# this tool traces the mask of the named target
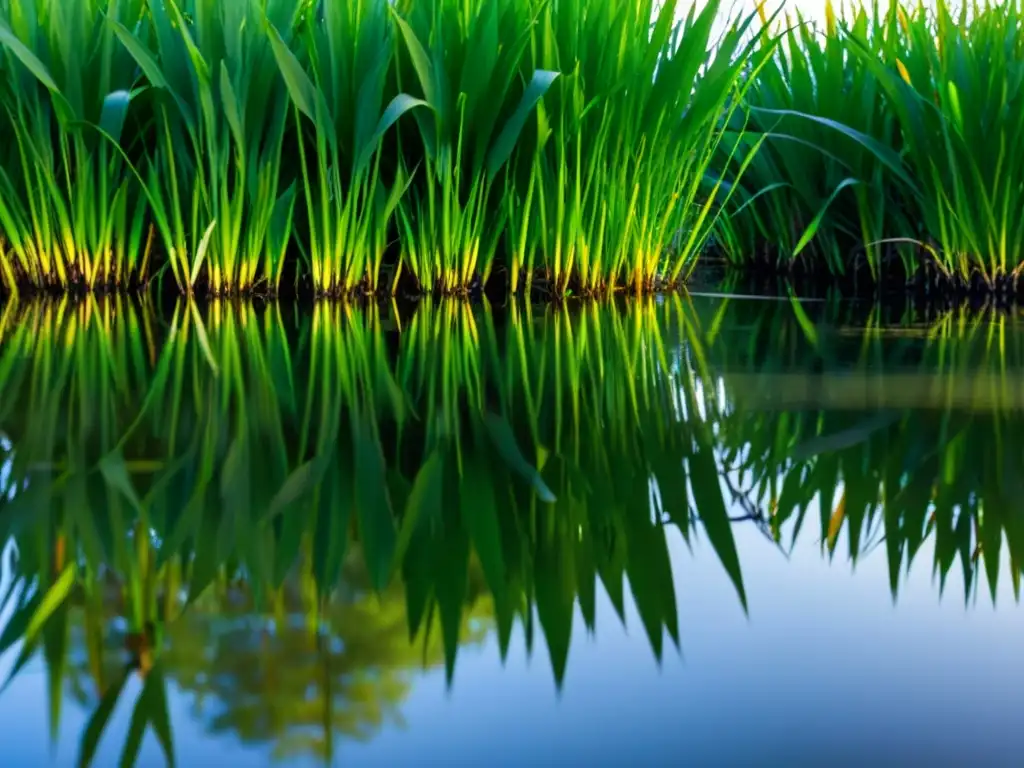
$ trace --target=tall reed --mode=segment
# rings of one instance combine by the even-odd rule
[[[205,0],[32,0],[26,5],[7,2],[0,7],[6,128],[16,140],[0,151],[2,274],[7,287],[120,286],[166,274],[183,294],[278,293],[287,275],[317,295],[342,296],[358,291],[463,294],[503,280],[515,293],[543,272],[542,285],[555,294],[646,290],[676,283],[689,272],[732,190],[711,165],[722,149],[741,172],[757,147],[734,140],[730,119],[741,113],[747,73],[767,61],[770,45],[756,50],[747,33],[757,14],[740,18],[720,40],[711,39],[720,3],[680,18],[678,4],[513,0],[488,1],[248,0],[228,4]]]
[[[201,277],[213,295],[250,291],[261,284],[270,290],[278,289],[291,232],[295,186],[283,187],[280,170],[289,104],[275,62],[270,40],[259,32],[268,22],[290,37],[306,4],[300,0],[243,0],[227,3],[208,0],[160,1],[149,3],[149,11],[135,31],[114,20],[112,28],[153,90],[149,131],[153,145],[144,152],[144,189],[176,283],[183,292],[192,293]]]
[[[523,278],[527,291],[537,270],[554,294],[564,294],[570,287],[589,295],[627,287],[636,292],[673,284],[689,274],[730,194],[712,166],[722,145],[730,145],[726,129],[731,117],[738,114],[751,78],[743,78],[745,72],[756,74],[770,58],[772,45],[756,53],[747,33],[757,13],[735,20],[717,42],[710,36],[721,11],[718,1],[708,2],[698,15],[694,6],[680,19],[684,7],[678,3],[561,0],[531,4],[536,14],[528,60],[535,66],[563,73],[550,94],[538,107],[532,146],[517,157],[519,167],[506,195],[509,208],[508,256],[512,292]],[[725,154],[743,171],[757,149],[733,141]]]
[[[865,272],[873,283],[909,281],[926,286],[1004,292],[1015,290],[1022,266],[1019,256],[1024,230],[1013,212],[1019,204],[1016,182],[1022,160],[1015,137],[1020,133],[1019,80],[1024,38],[1020,4],[1014,1],[953,6],[944,0],[934,4],[897,2],[856,3],[839,13],[828,3],[824,27],[816,28],[798,15],[781,31],[782,45],[748,92],[752,118],[745,142],[762,135],[767,142],[748,170],[729,215],[720,219],[716,242],[729,261],[744,267],[757,260],[839,276]],[[765,45],[775,38],[764,27],[760,34]]]
[[[1015,179],[1024,171],[1024,154],[1018,141],[1024,121],[1024,94],[1019,76],[1024,65],[1024,15],[1018,2],[952,5],[946,0],[940,0],[932,7],[922,3],[892,7],[888,16],[889,36],[905,39],[899,59],[884,67],[872,58],[857,38],[851,38],[851,52],[869,64],[888,94],[891,111],[899,118],[909,166],[918,185],[927,240],[935,255],[935,266],[945,277],[965,284],[978,280],[990,289],[1016,283],[1024,266],[1020,251],[1024,243],[1024,224],[1014,212],[1021,205],[1021,191]]]
[[[558,76],[557,71],[529,67],[520,75],[529,42],[533,15],[527,3],[511,0],[462,2],[443,0],[433,3],[399,2],[395,16],[406,54],[398,74],[403,84],[414,79],[430,110],[416,114],[423,159],[422,183],[415,184],[400,206],[402,258],[421,289],[450,293],[465,292],[474,283],[487,283],[505,226],[503,171],[516,145],[527,118]]]
[[[401,266],[394,266],[389,284],[381,287],[380,277],[395,210],[408,184],[404,163],[386,162],[379,146],[384,135],[405,113],[426,103],[399,92],[384,105],[390,90],[396,36],[387,4],[371,0],[346,3],[323,0],[305,13],[294,51],[287,44],[274,26],[269,30],[274,53],[295,108],[295,135],[307,226],[307,241],[302,250],[311,272],[314,290],[321,295],[342,296],[361,286],[373,294],[384,286],[394,292]],[[386,171],[392,175],[390,188],[381,177]]]
[[[718,247],[732,263],[741,265],[751,260],[793,268],[825,269],[840,276],[863,267],[878,280],[893,249],[884,247],[885,240],[921,236],[916,226],[917,212],[910,174],[896,154],[902,143],[898,120],[887,99],[883,85],[865,59],[852,53],[850,38],[856,39],[872,59],[896,61],[904,41],[893,34],[878,6],[843,5],[838,16],[830,2],[826,6],[823,27],[803,18],[798,10],[773,28],[764,15],[757,45],[771,47],[780,36],[779,47],[753,81],[746,97],[752,113],[744,141],[748,143],[763,137],[765,142],[741,180],[730,215],[721,217],[717,231]],[[916,255],[903,243],[904,275],[914,273]]]
[[[151,250],[145,227],[145,205],[119,144],[131,145],[137,140],[135,127],[126,123],[133,83],[130,58],[118,43],[107,20],[135,26],[146,11],[144,0],[5,0],[0,3],[0,96],[4,104],[0,119],[0,275],[3,285],[12,292],[25,285],[36,288],[83,286],[90,289],[109,286],[122,288],[149,276]]]

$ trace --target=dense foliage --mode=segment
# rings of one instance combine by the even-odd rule
[[[795,269],[845,277],[1004,291],[1016,286],[1024,235],[1021,206],[1024,38],[1020,0],[950,7],[945,0],[827,6],[821,26],[795,15],[769,16],[763,2],[746,16],[725,17],[717,0],[698,9],[680,0],[196,0],[0,0],[0,276],[6,288],[119,288],[165,278],[184,293],[278,293],[284,286],[322,295],[547,291],[555,295],[650,291],[679,284],[709,249],[735,266]]]
[[[736,208],[722,220],[719,245],[730,261],[743,267],[757,261],[837,275],[867,274],[872,282],[909,280],[939,287],[1015,290],[1023,262],[1024,228],[1020,215],[1024,154],[1020,140],[1024,106],[1024,30],[1020,2],[993,3],[899,2],[882,6],[876,1],[870,6],[854,2],[837,15],[828,4],[824,27],[815,29],[797,15],[771,34],[762,34],[760,45],[779,45],[749,91],[750,129],[742,141],[761,136],[765,142],[742,180]]]
[[[276,293],[288,275],[322,295],[396,291],[462,293],[487,282],[499,271],[512,292],[540,278],[549,290],[596,292],[626,284],[645,290],[682,277],[701,249],[728,194],[707,172],[725,133],[722,117],[740,108],[743,69],[751,61],[753,12],[712,46],[719,2],[681,18],[675,1],[633,0],[238,0],[1,0],[0,5],[0,137],[0,263],[6,287],[122,287],[167,275],[183,293]]]

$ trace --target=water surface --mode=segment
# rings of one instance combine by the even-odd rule
[[[1023,540],[1021,386],[1024,334],[1016,316],[961,313],[917,316],[859,306],[698,296],[563,307],[423,305],[412,311],[380,307],[154,306],[130,301],[8,305],[0,311],[0,535],[4,540],[0,672],[12,677],[0,696],[0,732],[11,765],[113,764],[124,757],[141,765],[182,764],[548,764],[569,760],[615,764],[967,763],[1014,764],[1024,741],[1015,723],[1024,669],[1015,656],[1022,618],[1017,603]]]

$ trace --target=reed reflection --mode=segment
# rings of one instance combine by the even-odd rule
[[[180,305],[166,318],[144,301],[117,299],[6,306],[0,341],[1,426],[0,536],[11,543],[0,650],[14,658],[13,676],[40,653],[48,673],[51,731],[55,735],[66,695],[93,712],[78,749],[88,764],[121,696],[137,696],[122,753],[130,764],[150,728],[173,763],[174,737],[167,684],[191,698],[209,733],[265,744],[282,760],[302,754],[331,758],[343,738],[370,739],[383,723],[401,719],[401,705],[420,670],[441,664],[452,682],[461,646],[494,636],[503,659],[517,626],[531,649],[539,633],[560,686],[574,633],[623,619],[627,599],[637,608],[654,659],[681,640],[669,537],[706,538],[746,606],[743,572],[733,537],[734,525],[758,525],[775,547],[818,541],[830,557],[844,536],[854,561],[879,547],[889,564],[893,594],[925,538],[934,537],[939,586],[958,563],[971,592],[985,575],[994,595],[1004,548],[1016,588],[1024,533],[1013,503],[1022,460],[1013,383],[1024,346],[1016,319],[1003,316],[915,318],[844,317],[828,306],[674,298],[547,308],[425,303],[408,315],[391,306],[317,305],[311,314],[233,304]],[[931,395],[915,401],[885,382],[916,378]],[[597,590],[606,592],[618,617],[597,617]]]

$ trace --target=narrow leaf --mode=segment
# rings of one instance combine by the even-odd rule
[[[519,103],[488,152],[486,163],[488,173],[492,178],[510,157],[521,132],[531,111],[550,88],[558,76],[558,72],[547,70],[536,70]]]

